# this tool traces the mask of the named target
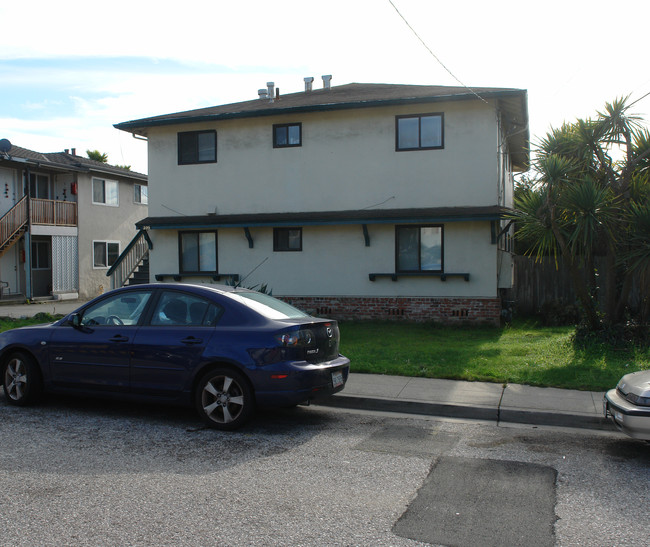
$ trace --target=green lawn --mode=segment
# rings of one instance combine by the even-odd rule
[[[14,328],[25,326],[54,322],[64,316],[60,315],[52,316],[51,314],[42,312],[38,313],[32,317],[18,319],[2,316],[2,309],[0,306],[0,332]]]
[[[650,368],[650,349],[619,350],[596,344],[584,349],[575,348],[572,342],[573,327],[543,327],[533,322],[516,321],[510,326],[501,328],[481,327],[451,327],[427,323],[370,322],[341,322],[341,353],[350,358],[352,372],[510,383],[599,391],[613,387],[624,373]],[[53,321],[58,318],[39,313],[35,318],[15,320],[0,317],[0,331],[20,326]]]
[[[427,323],[423,324],[380,322],[341,322],[341,352],[351,359],[351,371],[356,372],[480,381],[519,383],[532,385],[600,391],[614,387],[623,374],[650,367],[650,350],[622,350],[594,344],[586,349],[575,348],[572,342],[573,327],[542,327],[532,322],[517,321],[512,326],[501,328],[479,327],[450,327]]]

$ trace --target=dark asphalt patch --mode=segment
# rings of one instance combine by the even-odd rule
[[[554,546],[554,532],[557,471],[550,467],[519,462],[449,457],[441,457],[418,492],[417,496],[393,528],[393,532],[402,537],[439,545],[497,547],[525,545],[529,547]]]

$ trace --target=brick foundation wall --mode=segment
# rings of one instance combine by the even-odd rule
[[[501,303],[499,298],[443,298],[421,297],[293,297],[287,296],[278,298],[308,313],[337,320],[400,320],[421,322],[426,321],[434,321],[447,324],[460,324],[465,323],[499,325],[500,321]]]

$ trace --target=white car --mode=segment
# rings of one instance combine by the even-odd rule
[[[611,418],[617,427],[624,433],[634,438],[650,441],[650,369],[627,374],[621,378],[615,389],[611,389],[605,394],[603,402],[604,413],[606,418]]]

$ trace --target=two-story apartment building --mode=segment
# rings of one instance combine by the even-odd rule
[[[0,153],[0,272],[2,296],[47,297],[58,299],[91,298],[111,288],[106,272],[136,233],[135,222],[147,215],[147,176],[76,155],[74,149],[58,153],[40,153],[12,145],[3,138]]]
[[[513,203],[513,172],[527,169],[529,158],[527,97],[526,90],[377,84],[353,84],[331,87],[325,76],[323,89],[312,89],[311,78],[305,78],[305,92],[282,95],[269,84],[258,99],[119,123],[116,128],[148,138],[150,191],[149,216],[137,225],[149,231],[153,246],[150,259],[151,278],[189,282],[239,282],[245,286],[266,285],[278,296],[311,313],[339,318],[365,318],[484,322],[498,322],[500,313],[500,289],[512,287],[510,228],[504,216]]]

